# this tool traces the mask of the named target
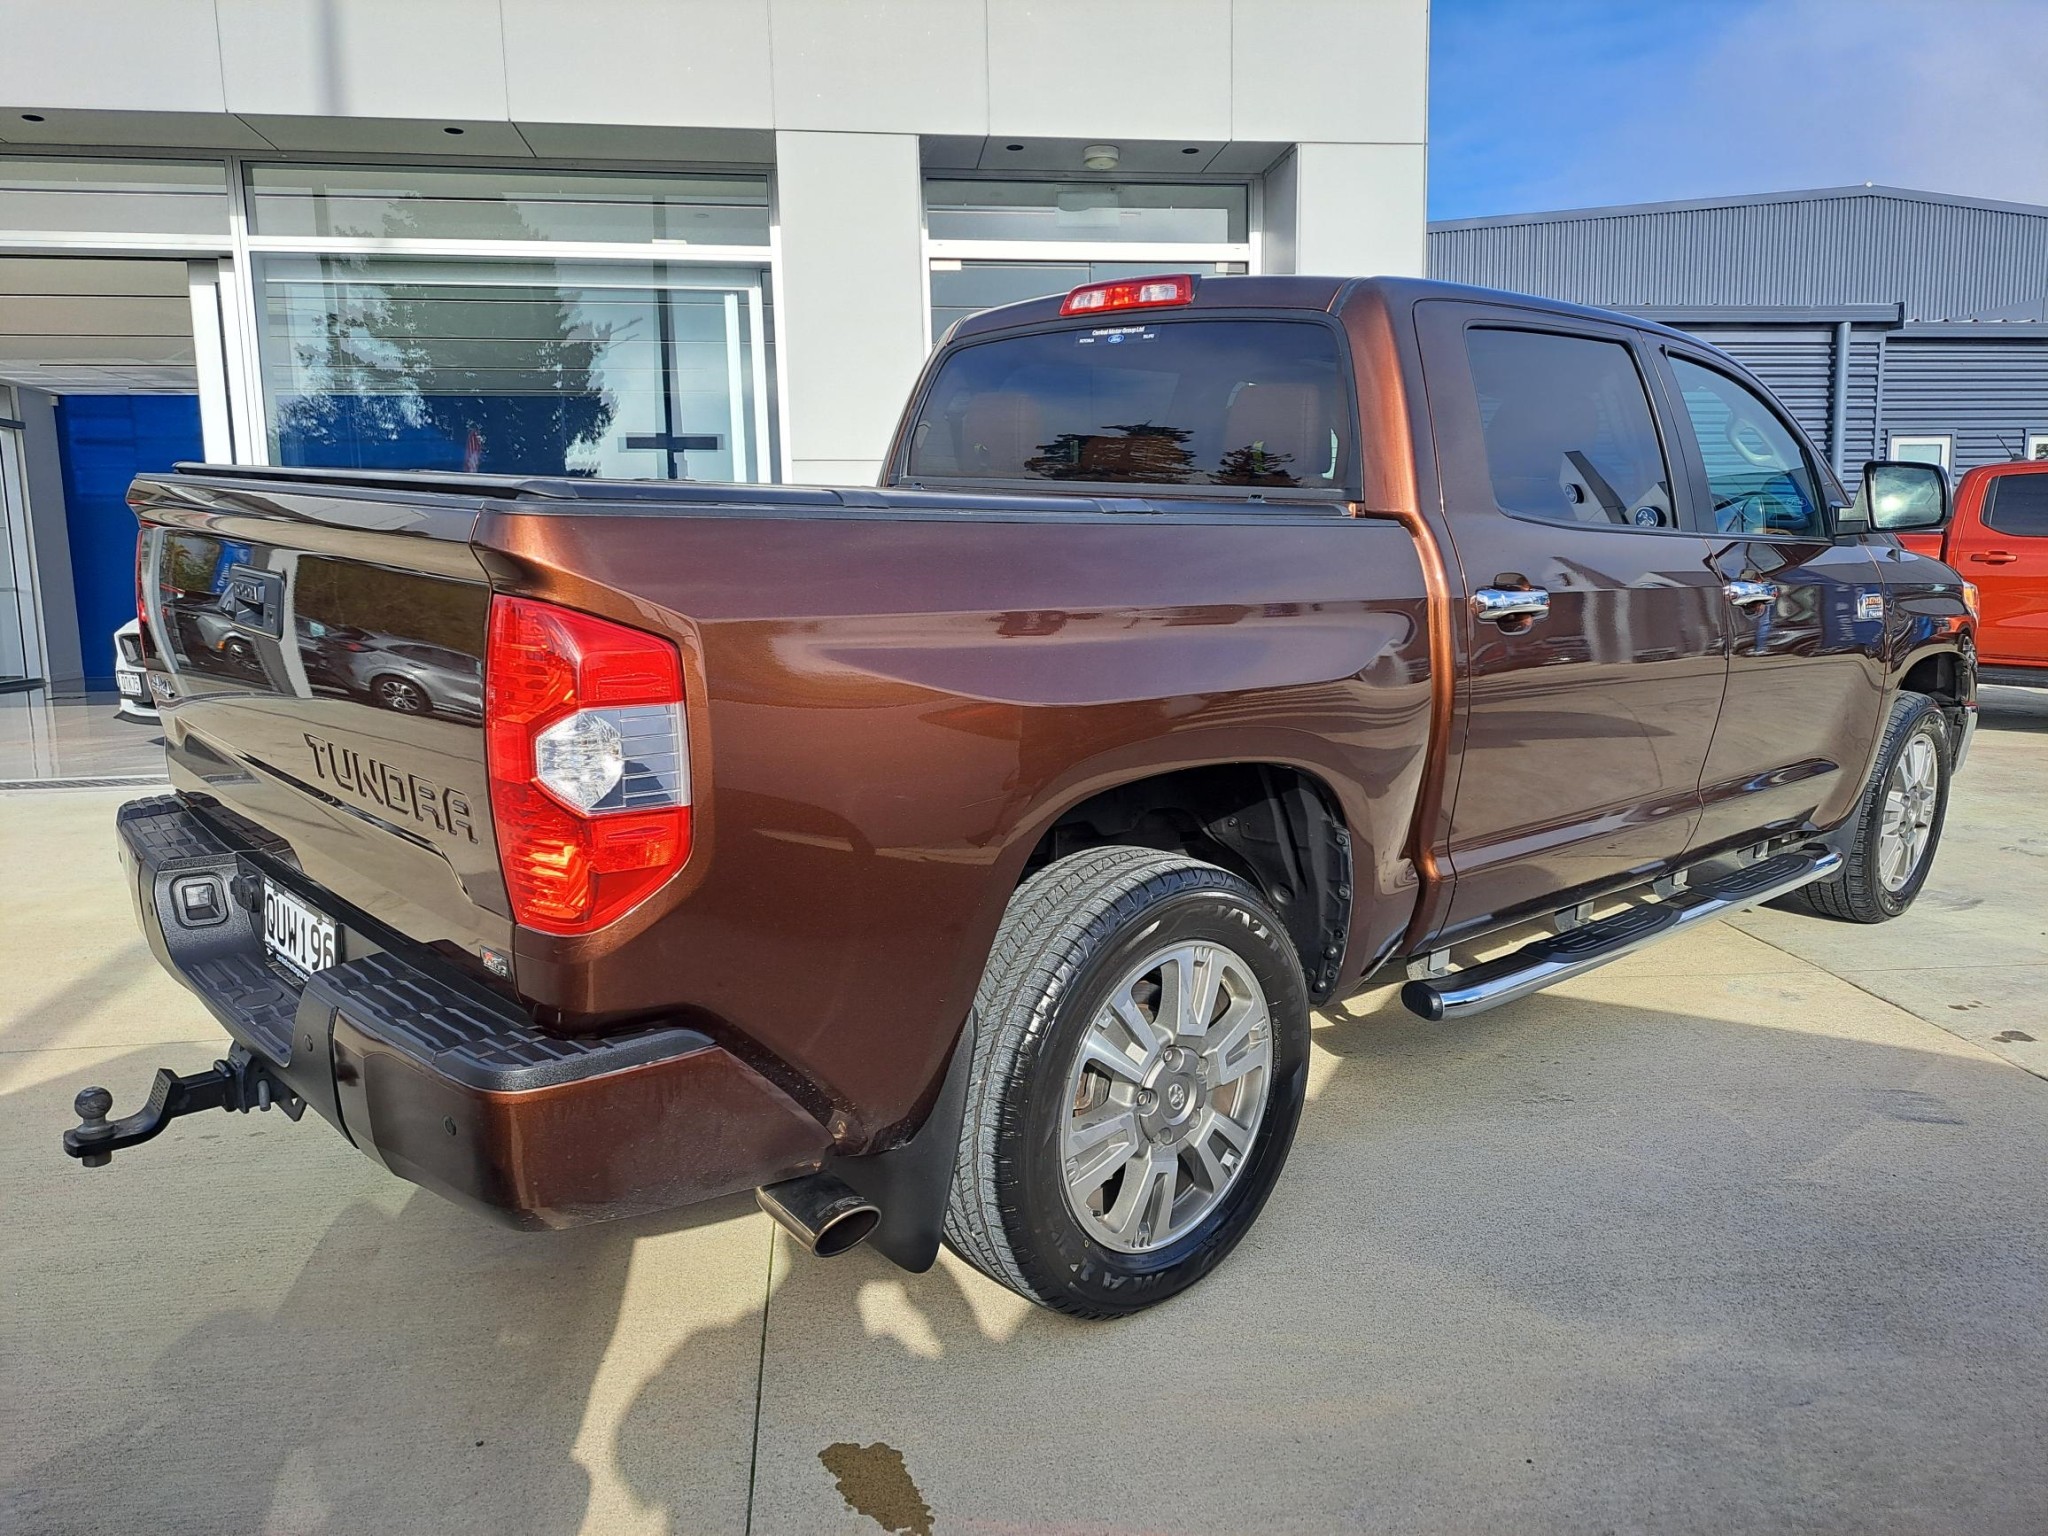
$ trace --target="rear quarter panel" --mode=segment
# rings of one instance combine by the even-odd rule
[[[520,988],[585,1017],[683,1010],[700,1028],[764,1053],[846,1147],[871,1146],[916,1117],[956,1038],[1005,904],[1039,836],[1069,806],[1118,783],[1204,762],[1271,761],[1316,774],[1340,805],[1353,835],[1355,904],[1349,973],[1390,946],[1414,907],[1414,876],[1405,857],[1431,711],[1429,646],[1420,562],[1408,531],[1393,521],[1277,509],[1234,516],[910,514],[763,515],[485,512],[477,536],[497,589],[539,596],[670,633],[685,652],[698,842],[685,872],[617,933],[582,942],[520,935]]]

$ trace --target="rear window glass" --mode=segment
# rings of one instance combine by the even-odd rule
[[[1669,528],[1677,525],[1669,475],[1643,382],[1628,348],[1614,341],[1541,332],[1476,327],[1467,334],[1467,345],[1495,501],[1504,511],[1549,521],[1640,528]]]
[[[906,473],[917,480],[1078,482],[1229,486],[1338,492],[1353,481],[1354,442],[1344,365],[1336,337],[1321,324],[1286,321],[1138,321],[1016,336],[963,347],[945,361],[912,429]]]
[[[2023,537],[2048,537],[2048,473],[2000,474],[1992,480],[1991,499],[1984,520],[1989,526],[2002,533]]]

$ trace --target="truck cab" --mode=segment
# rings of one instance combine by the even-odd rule
[[[1905,548],[1945,561],[1980,589],[1978,656],[1982,681],[2048,688],[2048,461],[1984,465],[1966,472],[1956,486],[1952,516],[1942,528],[1899,535]]]

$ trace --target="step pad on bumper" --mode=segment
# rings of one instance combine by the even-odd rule
[[[513,999],[308,881],[286,846],[268,834],[176,796],[123,806],[117,825],[144,933],[161,964],[204,1002],[263,1076],[291,1092],[391,1171],[515,1225],[553,1227],[667,1209],[815,1170],[831,1146],[824,1126],[780,1088],[702,1031],[674,1023],[597,1036],[559,1036],[546,1031]],[[288,886],[337,923],[339,961],[303,978],[266,957],[259,915],[261,880]],[[181,916],[175,889],[196,877],[230,893],[225,910],[210,902],[196,922]]]

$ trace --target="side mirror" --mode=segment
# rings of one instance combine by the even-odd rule
[[[1845,520],[1851,526],[1858,522],[1882,532],[1906,532],[1939,529],[1948,522],[1951,506],[1948,473],[1940,465],[1915,461],[1869,461],[1864,465],[1861,488]]]

